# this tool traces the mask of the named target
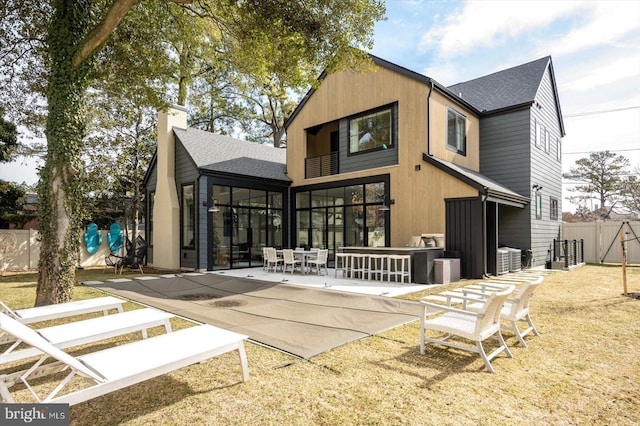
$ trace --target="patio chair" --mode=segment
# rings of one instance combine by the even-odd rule
[[[314,266],[318,275],[320,275],[321,268],[324,268],[326,276],[328,273],[327,265],[328,257],[328,249],[319,249],[317,257],[311,258],[306,261],[306,262],[310,269]]]
[[[279,265],[283,264],[283,258],[277,256],[277,253],[275,248],[269,248],[267,251],[267,270],[268,272],[270,268],[273,268],[274,272],[276,272]]]
[[[46,403],[66,403],[72,405],[97,397],[205,360],[224,353],[237,350],[239,354],[243,381],[248,381],[248,364],[244,347],[246,336],[205,324],[191,327],[170,333],[89,353],[75,357],[54,346],[35,331],[4,314],[0,313],[0,329],[20,340],[42,351],[45,354],[26,370],[0,375],[0,399],[6,403],[24,402],[15,400],[10,390],[17,384],[22,383],[27,387],[33,401],[27,402]],[[58,372],[67,372],[65,377],[45,396],[40,396],[29,382],[32,378],[39,380],[49,377],[55,381]],[[65,394],[61,393],[71,381],[74,390]],[[72,381],[76,375],[89,379],[82,381]],[[44,364],[46,359],[56,360],[52,363]]]
[[[146,241],[142,237],[138,235],[132,244],[127,239],[127,254],[119,259],[115,267],[119,269],[121,275],[124,268],[137,269],[144,275],[143,264],[146,257],[147,247]]]
[[[532,332],[534,335],[539,336],[539,332],[536,329],[530,317],[530,304],[531,298],[534,292],[540,284],[540,282],[533,283],[529,282],[518,288],[514,292],[511,297],[507,298],[500,312],[500,316],[503,321],[501,329],[514,332],[522,346],[528,347],[523,337]],[[482,309],[484,302],[480,301],[467,304],[467,309],[476,312]],[[522,331],[519,330],[518,325],[519,321],[526,321],[528,327]],[[503,323],[508,321],[508,326]]]
[[[422,316],[420,350],[421,355],[425,353],[425,342],[433,343],[478,353],[482,359],[489,372],[495,373],[490,361],[503,351],[510,357],[513,357],[505,343],[500,330],[500,311],[506,299],[513,291],[515,287],[511,286],[504,290],[490,294],[477,312],[450,307],[426,301],[421,301],[425,311]],[[499,347],[487,355],[482,345],[483,341],[494,335],[498,338]],[[445,333],[443,338],[437,339],[425,337],[427,329]],[[475,343],[475,347],[449,341],[452,337],[456,337],[470,340]],[[426,310],[445,312],[434,319],[426,320]]]
[[[105,257],[105,267],[113,267],[116,274],[118,271],[118,264],[123,257],[119,254],[125,242],[125,238],[119,224],[113,223],[110,227],[107,237],[110,251],[109,255]],[[130,240],[126,237],[127,251],[131,244]]]
[[[170,320],[174,315],[164,311],[150,308],[143,308],[116,314],[104,316],[38,329],[37,333],[53,345],[62,349],[94,342],[140,331],[145,340],[148,336],[147,331],[152,328],[161,326],[165,328],[165,333],[172,332]],[[20,339],[0,354],[0,364],[28,358],[43,353],[37,347],[22,348]]]
[[[296,267],[301,267],[301,263],[302,263],[301,259],[295,259],[294,253],[292,249],[282,249],[283,257],[283,271],[285,274],[289,267],[290,267],[292,275]]]

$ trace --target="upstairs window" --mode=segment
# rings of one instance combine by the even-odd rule
[[[385,150],[394,146],[394,109],[392,105],[364,113],[349,120],[349,154],[353,154],[379,150]]]
[[[535,125],[535,133],[534,135],[535,145],[538,148],[542,147],[541,146],[541,131],[539,123],[536,120]]]
[[[545,152],[548,153],[550,152],[550,132],[547,130],[545,130]]]
[[[559,211],[558,206],[558,199],[554,197],[550,197],[550,219],[553,220],[557,220]]]
[[[561,162],[562,158],[562,151],[561,143],[560,139],[556,138],[556,145],[557,149],[556,156],[557,160]]]
[[[447,108],[447,148],[456,152],[462,155],[466,155],[466,117],[450,108]]]

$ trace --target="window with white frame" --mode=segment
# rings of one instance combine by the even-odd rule
[[[541,144],[541,135],[540,133],[541,131],[539,123],[536,120],[534,130],[535,132],[534,136],[535,146],[539,148],[540,148]]]
[[[182,187],[182,247],[191,249],[195,248],[195,214],[194,191],[194,184],[184,184]]]
[[[454,110],[448,107],[447,110],[447,149],[453,150],[462,155],[466,155],[466,117]]]
[[[535,199],[535,207],[536,219],[541,219],[542,217],[542,195],[538,192],[536,190]]]
[[[545,152],[548,153],[550,152],[550,133],[548,129],[545,129]]]
[[[558,138],[556,138],[557,155],[556,156],[558,161],[561,161],[562,159],[562,153],[561,140]]]

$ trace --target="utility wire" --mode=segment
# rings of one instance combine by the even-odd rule
[[[564,118],[569,118],[601,114],[615,112],[636,109],[640,108],[640,105],[636,106],[634,106],[604,110],[588,112],[571,114],[563,115]]]
[[[571,152],[562,152],[562,155],[581,154],[588,154],[596,152],[600,152],[603,150],[593,150],[591,151]],[[608,150],[610,152],[623,152],[636,151],[640,151],[640,147],[635,149],[631,148],[630,149],[626,149]]]

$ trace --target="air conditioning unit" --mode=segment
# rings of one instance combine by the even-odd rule
[[[505,274],[509,272],[509,251],[506,249],[497,249],[497,274],[500,275]]]
[[[521,270],[521,266],[522,262],[521,257],[521,250],[519,249],[512,248],[508,248],[509,258],[509,271],[512,272],[517,272]]]

